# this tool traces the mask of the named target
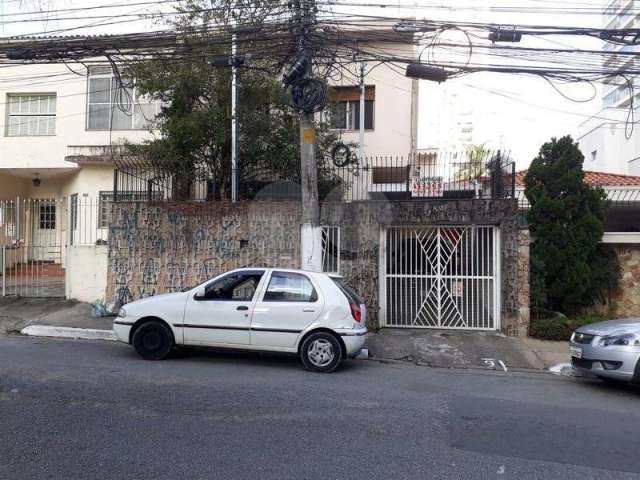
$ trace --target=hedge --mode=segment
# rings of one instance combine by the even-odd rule
[[[592,315],[585,315],[583,316],[544,318],[531,318],[529,335],[534,338],[545,340],[568,341],[574,330],[581,326],[610,319],[604,316]]]

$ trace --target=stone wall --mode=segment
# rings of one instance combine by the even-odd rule
[[[612,295],[611,300],[611,305],[614,315],[622,317],[640,317],[640,245],[636,244],[618,244],[612,245],[617,254],[619,260],[621,271],[621,275],[619,287]]]
[[[518,232],[517,241],[517,258],[516,263],[515,290],[510,289],[515,296],[512,313],[507,319],[507,325],[505,333],[511,336],[517,336],[524,337],[528,336],[530,320],[530,285],[529,281],[530,261],[530,235],[529,230],[523,229]]]
[[[109,260],[107,282],[107,298],[122,303],[160,293],[179,291],[197,284],[227,270],[244,266],[279,266],[285,268],[299,267],[300,208],[298,203],[242,202],[236,204],[212,203],[161,203],[155,204],[133,203],[117,203],[113,206],[109,240]]]
[[[378,328],[379,300],[379,256],[381,230],[383,226],[428,225],[499,225],[501,230],[502,304],[502,331],[510,335],[526,335],[528,331],[529,313],[528,286],[519,288],[519,281],[528,282],[528,241],[521,240],[517,225],[517,204],[510,200],[443,200],[433,201],[325,203],[321,209],[321,223],[327,225],[339,225],[341,229],[341,272],[365,298],[370,328]],[[526,255],[526,259],[519,260],[520,252]]]
[[[109,265],[107,298],[124,302],[158,293],[174,291],[193,286],[226,270],[243,266],[273,266],[299,268],[300,208],[298,202],[243,202],[235,204],[213,202],[193,204],[115,204],[109,243]],[[430,225],[499,225],[501,232],[502,302],[502,331],[511,335],[526,335],[528,328],[528,244],[528,236],[517,230],[517,204],[510,200],[443,200],[431,201],[324,203],[321,208],[321,224],[341,226],[341,272],[365,298],[367,304],[369,327],[378,328],[380,239],[383,226]]]

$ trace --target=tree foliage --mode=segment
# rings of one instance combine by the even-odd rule
[[[461,180],[473,179],[477,178],[483,174],[486,163],[488,159],[489,151],[484,144],[474,144],[468,146],[465,151],[466,157],[464,163],[460,165],[457,173],[456,174],[456,179]]]
[[[230,35],[228,41],[210,45],[208,57],[181,55],[180,62],[168,57],[134,64],[132,72],[137,90],[160,102],[162,106],[160,113],[151,126],[155,133],[154,138],[139,145],[127,145],[130,152],[142,159],[162,176],[174,179],[174,193],[186,198],[193,179],[207,180],[213,184],[216,197],[227,197],[231,183],[231,129],[232,117],[231,94],[231,68],[211,66],[211,61],[216,57],[231,57]],[[288,99],[283,92],[273,66],[264,64],[258,59],[247,59],[247,65],[238,69],[239,88],[237,109],[238,133],[238,161],[241,189],[278,180],[285,180],[300,183],[299,148],[299,126],[297,113],[290,108]],[[190,1],[183,4],[186,13],[175,26],[184,36],[184,50],[189,51],[189,42],[203,42],[196,32],[207,26],[220,26],[228,23],[225,0]],[[327,152],[338,137],[320,123],[317,136],[317,156],[322,172]],[[268,14],[268,2],[263,2],[241,18],[260,24]],[[176,184],[183,191],[175,193]],[[328,181],[326,175],[320,179]]]
[[[606,212],[606,196],[602,188],[594,188],[584,183],[583,156],[570,135],[545,143],[532,163],[525,178],[525,193],[530,205],[528,221],[533,240],[531,251],[531,284],[536,286],[532,291],[532,305],[535,309],[543,306],[547,309],[571,313],[605,299],[609,289],[616,286],[619,273],[616,256],[609,247],[600,243],[603,235]]]

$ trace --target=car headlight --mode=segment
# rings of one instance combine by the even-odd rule
[[[126,310],[124,308],[120,308],[118,312],[118,317],[122,318],[126,317]]]
[[[599,344],[604,347],[613,346],[636,346],[640,345],[640,335],[630,333],[626,334],[604,337],[600,340]]]

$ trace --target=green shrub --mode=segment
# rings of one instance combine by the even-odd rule
[[[574,330],[581,326],[602,321],[608,320],[606,316],[590,315],[583,316],[544,318],[532,318],[530,324],[530,336],[534,338],[545,340],[565,341],[569,340]]]
[[[532,162],[525,177],[525,193],[530,205],[527,218],[533,241],[531,245],[531,308],[536,309],[544,308],[572,315],[607,298],[608,294],[618,284],[619,270],[616,254],[610,247],[601,244],[607,207],[607,197],[602,189],[585,184],[583,167],[584,157],[571,137],[567,136],[544,144],[541,148],[539,154]],[[555,324],[548,328],[560,328]]]

